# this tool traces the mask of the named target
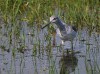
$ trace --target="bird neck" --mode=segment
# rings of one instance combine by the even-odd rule
[[[65,26],[59,18],[58,19],[55,23],[59,29],[61,31],[65,30]]]

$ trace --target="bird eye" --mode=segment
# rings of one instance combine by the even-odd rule
[[[55,20],[56,20],[56,18],[52,19]]]

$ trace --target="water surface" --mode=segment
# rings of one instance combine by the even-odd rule
[[[0,34],[0,74],[99,74],[100,72],[100,34],[93,29],[93,30],[90,29],[85,27],[81,29],[79,29],[76,37],[73,42],[74,50],[72,54],[71,50],[71,43],[68,41],[65,42],[65,46],[60,46],[61,42],[61,41],[58,35],[56,35],[55,40],[56,38],[55,45],[54,47],[53,44],[53,37],[50,33],[49,35],[48,32],[47,28],[43,30],[41,30],[36,27],[29,27],[27,23],[25,22],[21,22],[20,25],[19,29],[17,28],[18,33],[15,34],[13,31],[15,28],[16,30],[16,26],[11,26],[10,24],[7,28],[4,23],[1,23]]]

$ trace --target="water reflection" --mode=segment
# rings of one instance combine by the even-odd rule
[[[68,55],[63,55],[63,56],[60,61],[60,66],[61,64],[60,70],[60,74],[70,74],[70,73],[75,71],[75,69],[77,66],[78,60],[74,54],[66,54]]]

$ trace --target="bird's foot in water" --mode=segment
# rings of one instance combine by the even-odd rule
[[[64,53],[65,52],[64,47],[66,45],[63,44],[58,45],[60,46],[60,52]]]

